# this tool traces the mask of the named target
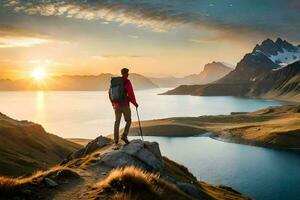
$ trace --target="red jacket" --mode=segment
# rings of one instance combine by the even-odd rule
[[[124,78],[125,82],[124,88],[126,93],[127,93],[127,97],[125,101],[125,105],[129,105],[129,101],[130,102],[137,107],[138,105],[136,101],[135,95],[133,89],[132,85],[129,79],[125,78],[127,79]],[[113,103],[112,104],[114,109],[120,108],[121,107],[120,103],[116,102],[115,102]]]

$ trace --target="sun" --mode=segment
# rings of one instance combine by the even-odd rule
[[[44,80],[46,78],[47,74],[45,70],[46,69],[41,68],[37,68],[32,71],[32,76],[35,80],[40,81]]]

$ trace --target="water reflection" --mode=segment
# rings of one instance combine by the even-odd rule
[[[43,121],[45,105],[45,92],[43,91],[37,91],[35,95],[35,105],[34,103],[36,111],[35,114],[35,121],[41,122],[42,121]]]
[[[107,91],[101,92],[96,91],[88,92],[82,92],[78,91],[68,92],[46,92],[40,91],[38,92],[0,92],[0,111],[14,118],[30,120],[43,125],[47,131],[57,134],[64,137],[96,138],[99,134],[108,134],[113,133],[114,113],[107,95]],[[243,112],[252,111],[270,106],[282,105],[282,102],[259,100],[261,99],[247,99],[231,97],[206,97],[184,96],[176,96],[156,95],[165,91],[166,89],[137,91],[136,95],[140,105],[139,112],[141,120],[145,120],[172,117],[194,116],[205,115],[228,114],[231,112]],[[136,114],[134,108],[132,108],[132,120],[136,121]]]

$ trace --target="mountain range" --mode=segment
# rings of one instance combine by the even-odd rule
[[[196,74],[192,74],[184,77],[178,78],[170,76],[171,77],[159,78],[150,78],[153,82],[161,87],[175,87],[184,84],[192,85],[193,84],[205,84],[213,82],[223,77],[233,70],[233,66],[220,62],[213,62],[205,65],[203,69],[200,73]]]
[[[165,93],[166,94],[185,94],[205,96],[237,96],[260,97],[295,100],[296,101],[300,100],[299,94],[300,88],[300,56],[299,58],[300,47],[293,45],[282,39],[278,38],[275,42],[269,39],[263,41],[260,45],[256,45],[252,52],[245,55],[243,59],[237,64],[236,68],[227,75],[211,84],[197,85],[182,85]]]
[[[0,80],[0,91],[23,90],[45,90],[68,91],[103,91],[108,90],[110,83],[111,77],[117,76],[109,73],[104,73],[96,76],[92,75],[87,75],[85,76],[81,75],[77,75],[69,76],[71,75],[56,76],[50,77],[45,80],[40,82],[30,79],[8,80]],[[130,79],[133,84],[135,89],[139,90],[146,89],[151,89],[158,88],[158,85],[155,84],[149,79],[144,76],[138,74],[132,73],[130,75]]]
[[[0,91],[7,91],[40,90],[63,91],[103,91],[108,90],[110,83],[111,77],[116,76],[116,75],[109,73],[103,73],[99,75],[71,75],[53,76],[49,77],[45,80],[41,81],[36,81],[32,79],[20,79],[16,80],[4,79],[0,79]],[[225,64],[220,62],[213,62],[204,66],[203,71],[198,74],[193,74],[185,77],[177,78],[172,76],[163,78],[157,78],[149,77],[134,73],[130,74],[129,78],[133,84],[134,88],[138,90],[151,89],[169,87],[174,87],[178,86],[182,84],[205,84],[210,83],[224,76],[234,69]]]

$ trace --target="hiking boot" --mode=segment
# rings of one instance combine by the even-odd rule
[[[127,136],[122,136],[121,139],[122,140],[127,144],[129,144],[129,140],[128,140]]]
[[[119,150],[120,148],[120,147],[116,142],[114,146],[112,149],[115,150]]]

